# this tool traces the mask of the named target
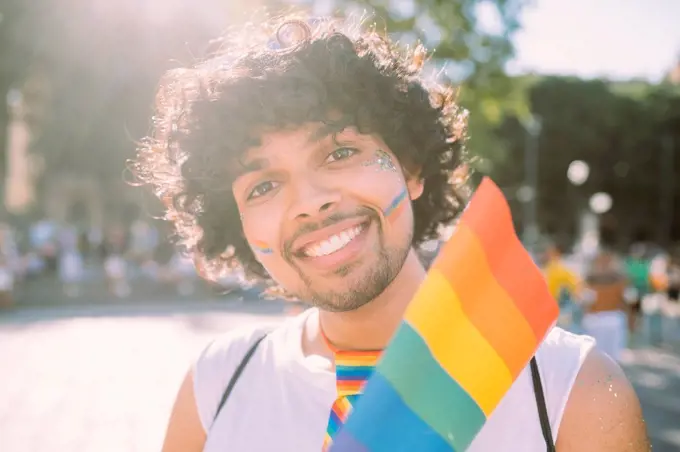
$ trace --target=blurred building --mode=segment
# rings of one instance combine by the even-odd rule
[[[100,146],[96,140],[77,140],[78,135],[91,132],[65,129],[58,115],[69,113],[60,105],[54,105],[52,93],[54,82],[46,76],[41,67],[36,65],[29,70],[25,79],[9,90],[6,100],[9,114],[5,135],[4,183],[2,183],[4,212],[22,224],[33,221],[47,219],[62,224],[69,223],[83,228],[100,230],[108,223],[124,220],[133,221],[128,213],[140,211],[139,193],[126,184],[122,176],[122,170],[126,156],[134,147],[134,142],[128,141],[128,149],[120,149],[119,156],[114,155],[111,160],[121,160],[108,173],[101,174],[101,166],[91,164],[97,157],[88,159],[87,153],[80,150],[72,153],[71,148],[78,146]]]

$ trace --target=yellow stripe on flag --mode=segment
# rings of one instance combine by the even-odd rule
[[[498,282],[490,267],[482,244],[474,232],[466,224],[459,224],[455,233],[432,268],[444,275],[462,305],[465,315],[501,357],[513,376],[518,376],[537,347],[537,340],[529,323],[505,289]]]
[[[421,336],[427,344],[434,357],[446,372],[472,397],[488,417],[511,386],[513,381],[511,373],[499,355],[470,321],[463,311],[460,301],[443,275],[435,269],[431,269],[428,276],[406,311],[405,319]]]

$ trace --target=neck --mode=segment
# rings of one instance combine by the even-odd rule
[[[397,276],[382,294],[357,310],[346,312],[335,312],[319,311],[319,318],[320,325],[329,341],[340,349],[353,350],[381,350],[385,348],[401,323],[405,310],[427,274],[415,253],[412,249]]]

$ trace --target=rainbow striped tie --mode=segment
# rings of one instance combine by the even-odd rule
[[[335,354],[335,360],[337,388],[337,398],[331,409],[323,446],[324,451],[328,450],[336,433],[344,423],[361,393],[364,385],[372,373],[380,357],[381,351],[345,351],[333,350]]]

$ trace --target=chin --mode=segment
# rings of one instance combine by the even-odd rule
[[[324,278],[317,287],[310,286],[306,294],[310,303],[323,310],[331,312],[348,312],[357,310],[369,304],[383,293],[393,279],[393,272],[388,268],[373,267],[359,274],[357,270],[341,279],[337,284],[331,284],[330,279]]]
[[[350,299],[343,300],[313,299],[311,303],[314,306],[326,312],[341,313],[356,311],[365,306],[371,303],[373,299],[368,300],[364,299],[348,300]]]

